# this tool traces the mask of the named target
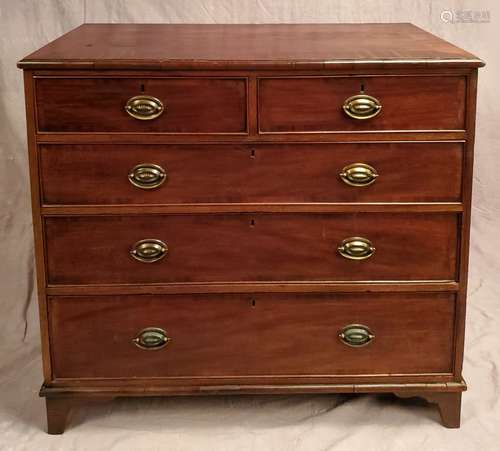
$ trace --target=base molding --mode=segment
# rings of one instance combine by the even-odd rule
[[[127,386],[113,387],[85,385],[58,387],[43,384],[39,394],[46,399],[48,434],[60,434],[64,432],[68,417],[73,407],[82,401],[97,400],[110,400],[120,397],[207,395],[226,395],[233,394],[237,395],[268,394],[296,394],[321,393],[325,394],[346,393],[394,393],[397,397],[407,398],[420,397],[432,404],[436,404],[440,412],[443,426],[457,429],[460,425],[461,393],[467,389],[464,379],[459,382],[407,383],[314,384],[262,385],[212,385],[160,386]]]
[[[304,393],[377,393],[397,392],[402,393],[427,392],[462,392],[468,389],[463,379],[459,382],[407,383],[361,383],[349,384],[345,383],[321,384],[231,384],[181,385],[155,385],[150,382],[146,385],[97,386],[78,384],[79,385],[58,386],[42,385],[39,396],[46,397],[89,397],[152,396],[212,395],[243,394],[281,394]]]

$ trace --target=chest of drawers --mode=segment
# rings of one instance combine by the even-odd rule
[[[439,407],[444,426],[459,427],[461,394],[466,387],[462,375],[477,69],[484,64],[475,57],[409,24],[333,25],[86,25],[69,33],[19,62],[24,73],[44,374],[41,395],[46,398],[49,433],[63,433],[69,409],[80,400],[124,396],[271,393],[391,392],[403,396],[421,396]]]

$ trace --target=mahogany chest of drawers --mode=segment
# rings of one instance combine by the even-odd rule
[[[49,433],[62,433],[69,410],[78,400],[121,396],[268,393],[392,392],[402,396],[420,396],[439,406],[444,426],[459,427],[461,394],[466,387],[462,373],[477,70],[484,63],[472,55],[409,24],[333,25],[86,25],[74,30],[19,62],[24,72],[44,373],[41,395],[46,397]]]

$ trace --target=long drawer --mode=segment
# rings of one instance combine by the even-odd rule
[[[463,147],[461,143],[405,143],[299,144],[255,145],[43,145],[40,149],[40,160],[43,204],[125,204],[291,202],[404,202],[460,201],[461,196],[461,174]]]
[[[54,374],[56,378],[171,377],[270,375],[376,375],[378,374],[451,373],[454,329],[455,298],[453,294],[381,293],[367,294],[312,295],[307,294],[199,295],[72,297],[50,297],[49,302],[49,316]]]
[[[42,78],[36,79],[37,130],[44,132],[154,132],[177,133],[247,133],[247,89],[246,78],[171,77],[167,78]]]
[[[314,77],[262,77],[258,83],[258,93],[259,129],[261,133],[291,133],[312,132],[414,130],[463,130],[465,126],[465,104],[466,84],[465,77],[455,76],[395,76],[337,77],[326,76]]]
[[[49,284],[90,284],[249,281],[329,281],[412,280],[456,280],[458,215],[453,213],[414,214],[406,213],[352,213],[348,214],[255,214],[91,216],[45,217],[48,280]]]

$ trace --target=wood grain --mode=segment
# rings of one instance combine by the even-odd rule
[[[271,295],[242,296],[236,295],[142,296],[74,297],[50,298],[50,318],[56,377],[130,377],[248,375],[338,374],[438,372],[448,372],[452,363],[454,311],[454,294],[295,295],[291,294]],[[373,342],[362,348],[352,348],[342,343],[337,335],[344,326],[354,323],[366,324],[376,336]],[[130,341],[145,327],[161,327],[173,341],[157,351],[143,351]]]
[[[466,391],[467,387],[463,379],[459,382],[399,382],[394,377],[394,381],[381,383],[374,382],[334,383],[312,383],[302,384],[284,383],[279,385],[259,383],[255,383],[244,385],[239,383],[220,385],[213,384],[203,385],[186,385],[186,382],[176,385],[166,385],[155,382],[162,379],[156,379],[146,387],[139,384],[134,384],[134,380],[124,380],[109,379],[107,384],[102,384],[105,380],[80,381],[80,384],[74,382],[70,385],[65,385],[63,380],[59,383],[41,386],[40,396],[49,397],[67,397],[77,399],[106,399],[123,396],[150,396],[183,395],[243,394],[316,393],[382,393],[386,392],[413,393],[417,391],[421,393],[454,393]]]
[[[400,76],[366,77],[323,77],[261,78],[259,82],[259,129],[261,133],[286,133],[345,131],[399,130],[461,130],[465,128],[464,114],[466,86],[465,77]],[[342,109],[345,99],[358,94],[362,91],[378,99],[382,107],[381,113],[372,119],[356,120],[346,115]]]
[[[455,353],[455,369],[454,367],[455,380],[461,378],[464,354],[465,328],[468,276],[471,218],[472,189],[473,183],[474,148],[475,132],[477,91],[477,80],[478,76],[477,69],[470,74],[468,79],[467,102],[466,110],[467,114],[466,120],[469,132],[464,155],[464,173],[462,181],[464,212],[461,217],[460,242],[460,250],[461,258],[459,268],[460,291],[457,300],[456,338]],[[460,407],[460,399],[458,403]]]
[[[461,404],[462,392],[427,392],[429,391],[417,392],[405,391],[394,393],[399,397],[406,398],[419,397],[423,398],[430,403],[437,405],[443,426],[450,428],[460,428],[461,408]]]
[[[293,293],[337,293],[362,292],[366,293],[381,292],[456,292],[460,289],[458,282],[406,281],[365,282],[359,281],[303,281],[299,282],[281,281],[271,282],[222,282],[200,283],[195,282],[146,284],[103,284],[81,285],[48,285],[46,290],[49,295],[99,295],[122,294],[179,294],[202,293]]]
[[[246,107],[246,78],[199,78],[195,77],[148,79],[130,77],[126,79],[120,78],[104,78],[100,79],[88,78],[36,78],[36,89],[38,130],[46,132],[146,132],[187,133],[247,133]],[[165,111],[162,115],[152,120],[139,120],[131,117],[124,109],[128,99],[142,94],[152,96],[163,102]]]
[[[70,413],[73,402],[71,398],[65,398],[61,397],[57,398],[51,397],[47,397],[45,401],[46,405],[47,421],[47,433],[53,435],[59,435],[63,433],[66,427],[67,420]]]
[[[47,250],[48,280],[50,284],[85,284],[250,281],[326,281],[345,280],[356,281],[387,280],[455,280],[457,259],[457,214],[357,214],[309,214],[171,215],[79,217],[50,217],[45,219]],[[165,258],[155,263],[140,263],[128,254],[137,241],[150,238],[163,240],[170,250]],[[369,238],[377,250],[371,258],[361,261],[348,260],[338,254],[337,248],[345,238],[359,236]]]
[[[284,68],[289,70],[312,68],[357,67],[362,61],[369,67],[376,67],[382,64],[400,67],[409,64],[427,68],[431,66],[450,67],[477,67],[485,64],[475,56],[413,25],[412,24],[302,24],[218,25],[190,24],[85,24],[28,56],[17,64],[23,68],[64,68],[111,69],[116,68],[139,69],[237,69],[242,67],[275,69]]]
[[[44,243],[43,220],[41,214],[41,189],[39,175],[39,155],[35,135],[35,111],[34,86],[33,75],[31,71],[24,71],[24,88],[26,103],[27,138],[31,201],[33,230],[34,246],[35,268],[36,285],[38,300],[38,307],[40,323],[40,330],[42,353],[43,376],[45,384],[52,380],[52,372],[48,324],[48,311],[46,299],[46,272],[44,251],[45,241]]]
[[[349,144],[226,145],[182,145],[160,146],[120,145],[44,145],[40,150],[43,203],[47,205],[138,204],[248,203],[262,203],[291,202],[297,203],[340,202],[455,202],[461,199],[461,169],[463,153],[461,143],[355,143]],[[126,176],[139,163],[154,163],[164,168],[168,176],[168,181],[156,190],[143,190],[132,185]],[[379,174],[375,183],[366,187],[352,187],[342,181],[339,174],[346,165],[362,162],[373,166]],[[106,163],[101,159],[106,154]]]
[[[358,213],[371,212],[394,213],[432,213],[443,212],[458,213],[463,212],[463,206],[461,202],[447,202],[419,203],[403,202],[341,203],[331,203],[219,203],[144,205],[137,204],[89,205],[58,205],[42,206],[41,211],[44,216],[104,215],[170,214],[209,214],[232,213]]]
[[[476,57],[409,24],[195,25],[85,24],[19,62],[24,69],[30,170],[44,373],[41,395],[46,396],[49,433],[62,433],[69,408],[80,399],[109,399],[119,396],[195,395],[209,394],[383,392],[422,396],[440,406],[444,425],[459,426],[461,392],[466,388],[462,375],[477,79],[477,68],[485,64]],[[140,192],[127,182],[128,171],[141,161],[166,165],[170,180],[157,191]],[[383,113],[368,121],[352,121],[340,110],[345,98],[363,91],[380,99]],[[154,121],[137,121],[128,116],[123,107],[128,98],[142,93],[160,97],[167,111]],[[176,337],[159,353],[141,351],[129,342],[141,328],[160,323]],[[145,238],[161,238],[169,244],[169,256],[151,265],[138,263],[128,255],[133,242]],[[352,162],[365,162],[375,167],[380,176],[369,188],[351,188],[338,180],[339,169]],[[367,236],[377,249],[373,257],[365,261],[346,261],[335,252],[340,240],[353,235]],[[337,339],[338,330],[348,322],[366,322],[374,331],[377,339],[362,349],[348,348]]]

